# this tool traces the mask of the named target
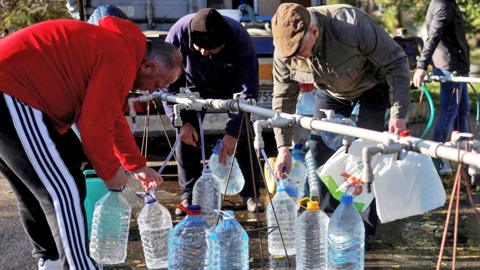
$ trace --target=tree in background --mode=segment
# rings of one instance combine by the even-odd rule
[[[66,18],[71,18],[65,6],[65,0],[2,0],[0,3],[0,30],[3,31],[7,29],[11,31],[15,31],[35,23],[49,19]]]
[[[387,29],[392,33],[396,28],[408,26],[404,20],[407,16],[411,16],[412,23],[411,25],[418,27],[424,23],[427,10],[431,0],[376,0],[375,2],[379,7],[381,16],[376,16],[378,21]],[[480,32],[480,0],[456,0],[463,14],[465,24],[465,28],[468,36],[471,37]]]

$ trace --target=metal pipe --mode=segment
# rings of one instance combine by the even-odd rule
[[[451,75],[447,76],[437,75],[427,75],[425,78],[424,82],[433,82],[431,81],[440,82],[456,82],[475,83],[480,83],[480,78],[469,77],[465,76],[459,76]]]
[[[438,142],[429,141],[414,137],[402,137],[386,132],[381,132],[319,120],[304,116],[279,112],[247,104],[243,102],[231,99],[227,100],[215,99],[195,99],[195,103],[203,104],[203,108],[209,108],[233,111],[242,111],[260,115],[266,117],[273,118],[276,114],[281,118],[287,119],[291,125],[297,125],[310,130],[321,130],[383,143],[387,143],[391,141],[407,145],[409,145],[408,150],[418,152],[428,156],[446,159],[456,161],[475,166],[480,168],[480,155],[475,153],[450,147]],[[152,98],[160,99],[166,101],[176,103],[194,103],[191,99],[182,96],[178,97],[171,94],[160,92],[152,94]]]

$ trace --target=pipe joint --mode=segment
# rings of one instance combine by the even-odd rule
[[[182,119],[181,118],[181,111],[187,108],[188,107],[187,104],[175,104],[173,107],[174,111],[174,115],[173,122],[174,127],[178,127],[176,128],[182,127],[183,123]]]

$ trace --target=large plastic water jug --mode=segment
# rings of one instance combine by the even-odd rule
[[[99,264],[117,264],[125,262],[127,251],[127,247],[130,221],[132,208],[122,194],[122,189],[116,190],[110,188],[110,191],[96,203],[92,223],[92,230],[90,244],[89,248],[91,257]]]
[[[323,141],[327,147],[334,151],[338,150],[342,145],[343,141],[344,135],[336,133],[324,131],[321,131],[320,134]],[[328,121],[334,123],[353,126],[356,126],[355,122],[351,119],[338,114],[334,114],[333,110],[324,112],[326,113],[327,117],[321,120],[323,120]]]
[[[166,268],[168,267],[168,238],[173,226],[171,216],[169,212],[165,207],[158,203],[154,196],[147,194],[144,199],[145,204],[138,216],[137,220],[143,248],[146,265],[149,269]]]
[[[363,222],[358,212],[352,203],[353,199],[351,195],[345,194],[341,199],[341,203],[340,204],[331,216],[328,231],[328,269],[347,269],[364,270],[364,248],[365,230]]]
[[[268,250],[271,255],[278,256],[284,256],[286,250],[288,255],[292,255],[295,254],[295,233],[294,231],[295,221],[297,217],[297,208],[295,203],[285,191],[285,180],[280,180],[277,186],[276,193],[273,198],[267,209],[267,221],[269,229],[268,240]],[[276,217],[273,211],[273,207],[275,209]]]
[[[209,261],[209,269],[214,270],[245,270],[249,269],[249,237],[235,217],[232,211],[226,211],[223,215],[223,219],[212,231],[210,237],[213,249],[211,257],[211,261]]]
[[[327,270],[327,238],[329,218],[320,208],[318,201],[309,201],[306,210],[300,215],[296,221],[295,226],[296,254],[296,269],[302,270],[310,269]]]
[[[168,250],[168,269],[171,270],[199,269],[207,269],[208,236],[210,228],[204,219],[199,205],[190,205],[187,212],[187,216],[179,223],[174,228],[169,235]]]
[[[286,190],[295,203],[298,199],[303,197],[304,185],[305,181],[307,177],[307,170],[305,164],[305,154],[302,149],[304,145],[300,144],[296,144],[292,152],[292,165],[290,173],[288,174]]]
[[[215,181],[210,170],[208,166],[203,169],[201,177],[197,180],[193,188],[192,204],[199,205],[202,207],[203,215],[205,219],[210,226],[215,226],[218,216],[216,210],[219,210],[221,207],[221,193],[220,193],[217,181]]]
[[[245,184],[245,180],[237,161],[235,157],[227,155],[226,166],[223,166],[219,161],[219,154],[223,146],[222,141],[223,140],[219,140],[213,149],[212,154],[209,160],[208,164],[214,178],[218,182],[219,188],[221,193],[224,194],[226,184],[229,177],[230,169],[232,167],[231,175],[228,184],[226,195],[235,195],[241,192]]]

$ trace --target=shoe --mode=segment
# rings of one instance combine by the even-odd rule
[[[178,216],[185,216],[187,214],[184,210],[190,205],[190,200],[188,199],[183,199],[179,205],[175,210],[175,215]]]
[[[256,212],[258,208],[259,213],[260,212],[264,211],[264,206],[261,200],[259,198],[256,202],[255,199],[252,197],[250,197],[245,200],[245,197],[244,199],[244,203],[246,204],[248,212],[254,213],[255,212]]]
[[[41,270],[62,270],[63,268],[61,261],[58,259],[53,261],[48,259],[46,260],[42,258],[41,258],[38,263],[38,269]]]

